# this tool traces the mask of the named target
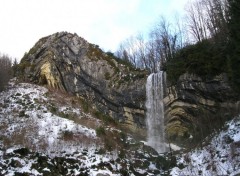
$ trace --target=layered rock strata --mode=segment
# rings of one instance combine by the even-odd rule
[[[209,130],[220,125],[229,118],[231,118],[235,115],[240,112],[240,98],[239,94],[234,91],[230,86],[226,74],[222,74],[213,78],[208,80],[204,80],[197,76],[190,74],[186,73],[180,77],[175,85],[167,85],[166,95],[164,99],[165,105],[165,114],[166,129],[167,135],[170,139],[175,140],[180,140],[194,136],[204,135],[205,132],[209,132]]]
[[[130,129],[134,130],[145,126],[144,112],[145,106],[145,93],[146,71],[133,68],[115,57],[110,53],[103,52],[97,45],[91,44],[76,34],[71,34],[66,32],[62,32],[40,39],[34,46],[24,57],[21,61],[20,66],[22,68],[23,78],[34,83],[41,84],[73,94],[84,100],[84,103],[96,110],[117,120],[126,124]]]
[[[137,131],[145,127],[145,108],[147,71],[136,69],[116,58],[109,52],[105,53],[96,45],[90,43],[75,34],[71,34],[66,32],[61,32],[40,39],[21,60],[20,67],[21,72],[24,79],[34,83],[41,84],[73,94],[79,97],[84,102],[85,106],[89,106],[96,111],[109,116],[122,123],[133,131]],[[204,132],[240,112],[240,96],[229,85],[226,74],[222,74],[212,79],[204,80],[194,75],[186,73],[180,77],[175,85],[166,84],[165,97],[164,95],[165,113],[166,137],[173,141],[177,141],[201,135],[204,136]]]

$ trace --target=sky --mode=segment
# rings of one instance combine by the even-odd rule
[[[177,14],[182,15],[185,4],[189,0],[0,0],[0,53],[8,54],[10,56],[19,60],[23,57],[24,53],[29,51],[30,48],[41,38],[57,32],[65,31],[75,33],[84,38],[89,42],[99,45],[103,50],[115,52],[121,42],[130,37],[139,33],[146,35],[161,16],[169,18]]]

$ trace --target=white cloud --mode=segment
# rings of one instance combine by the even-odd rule
[[[153,0],[149,1],[143,0],[20,0],[0,0],[0,19],[1,23],[0,38],[0,52],[4,52],[20,59],[35,43],[39,38],[61,31],[66,31],[76,33],[92,43],[98,44],[106,50],[115,50],[120,42],[126,38],[138,32],[143,32],[149,29],[149,25],[154,22],[159,15],[167,10],[162,0]],[[173,0],[170,8],[177,8],[176,3],[180,2]]]

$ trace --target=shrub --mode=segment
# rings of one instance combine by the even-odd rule
[[[20,93],[16,93],[15,97],[16,96],[21,96],[23,94]]]
[[[31,151],[27,148],[22,148],[14,150],[14,153],[19,154],[22,156],[25,156],[29,154],[30,152]]]
[[[90,108],[89,109],[89,105],[88,101],[82,98],[79,99],[83,112],[88,113]]]
[[[124,144],[125,142],[126,144],[127,138],[127,137],[126,133],[125,133],[121,131],[119,134],[120,138]]]
[[[97,136],[100,136],[98,137],[106,135],[106,132],[104,127],[102,126],[96,128],[96,132]]]
[[[68,141],[69,140],[73,140],[74,136],[73,132],[68,130],[65,131],[64,130],[62,136],[64,140]]]
[[[119,152],[118,156],[120,159],[124,159],[126,155],[126,152],[125,151],[121,149]]]
[[[50,106],[50,112],[54,114],[57,112],[57,108],[54,106]]]
[[[108,80],[111,78],[110,74],[111,73],[107,72],[105,74],[105,79]]]
[[[23,110],[19,112],[19,117],[24,117],[25,115],[25,111]]]
[[[115,120],[113,118],[106,114],[104,114],[101,112],[96,110],[95,109],[93,113],[95,117],[101,120],[106,124],[115,124],[116,125],[117,124]]]

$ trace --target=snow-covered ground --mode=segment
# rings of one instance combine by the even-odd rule
[[[128,142],[134,148],[132,152],[126,153],[125,149],[116,149],[109,151],[104,149],[105,141],[111,145],[111,140],[117,140],[114,136],[110,139],[103,138],[103,140],[96,135],[96,128],[103,125],[101,121],[82,111],[80,107],[74,103],[71,99],[60,92],[50,92],[45,88],[37,85],[26,83],[17,83],[17,80],[12,80],[9,85],[9,89],[0,93],[0,175],[15,175],[21,173],[27,175],[80,175],[78,174],[95,176],[99,174],[106,175],[124,175],[128,173],[131,175],[137,175],[141,173],[144,175],[156,175],[153,173],[160,173],[160,166],[156,167],[156,163],[150,160],[152,149],[149,154],[140,149],[136,150],[136,145],[130,136],[123,137],[120,141]],[[120,130],[109,126],[105,126],[105,133],[116,133],[121,134]]]
[[[178,158],[178,166],[181,165],[181,167],[176,167],[172,169],[171,174],[173,176],[201,175],[206,176],[217,176],[222,175],[231,176],[240,175],[240,115],[231,121],[226,124],[223,129],[220,133],[216,133],[209,144],[201,148],[195,149],[193,151],[179,155]]]
[[[27,147],[39,151],[43,151],[48,154],[55,153],[52,151],[59,151],[72,152],[80,149],[84,147],[97,146],[97,139],[95,130],[86,127],[76,123],[73,121],[62,117],[57,114],[66,114],[70,108],[71,112],[78,118],[85,118],[81,114],[79,109],[77,109],[70,107],[55,107],[46,96],[47,90],[46,88],[31,84],[26,83],[22,83],[15,85],[11,81],[12,88],[7,91],[1,93],[0,97],[4,97],[0,101],[0,110],[1,134],[6,137],[14,139],[17,138],[16,144],[22,147]]]
[[[61,117],[61,115],[71,114],[75,118],[92,118],[91,120],[95,119],[89,115],[82,112],[80,108],[75,108],[66,106],[62,106],[55,107],[46,95],[48,91],[46,88],[36,85],[25,83],[14,84],[16,80],[11,80],[9,90],[0,93],[0,171],[0,175],[13,175],[17,172],[22,173],[26,172],[35,175],[42,175],[35,169],[31,169],[32,165],[36,163],[36,159],[16,157],[11,158],[16,162],[19,163],[19,167],[13,167],[6,170],[3,169],[8,161],[4,161],[4,156],[9,155],[13,155],[15,150],[23,148],[27,148],[34,152],[40,152],[51,157],[55,157],[70,156],[74,158],[80,158],[79,161],[82,161],[81,167],[84,168],[99,164],[99,163],[111,160],[115,157],[116,153],[110,153],[99,155],[95,153],[102,147],[102,144],[96,135],[96,131],[95,130],[74,122],[75,121]],[[103,171],[97,169],[93,169],[88,172],[91,175],[95,175],[98,173],[106,173],[111,172],[106,169]],[[74,175],[78,173],[77,169],[76,171]],[[96,118],[95,121],[99,121]]]
[[[101,121],[82,111],[80,107],[73,102],[70,97],[61,97],[59,93],[50,92],[45,88],[37,85],[26,83],[16,83],[16,80],[12,80],[9,85],[9,89],[0,93],[0,175],[5,175],[10,176],[17,175],[86,175],[97,176],[99,173],[105,176],[136,175],[159,175],[186,176],[201,175],[205,176],[220,175],[240,175],[240,116],[235,118],[224,126],[222,130],[213,135],[211,142],[207,145],[201,148],[193,149],[189,152],[182,150],[173,144],[170,146],[183,153],[176,155],[177,161],[168,154],[159,154],[150,147],[145,145],[144,142],[134,142],[134,139],[128,135],[119,139],[121,148],[108,151],[104,149],[105,142],[110,143],[122,134],[121,130],[109,126],[105,126],[105,133],[118,134],[109,139],[105,136],[102,138],[97,136],[96,132],[96,128],[104,125]]]

